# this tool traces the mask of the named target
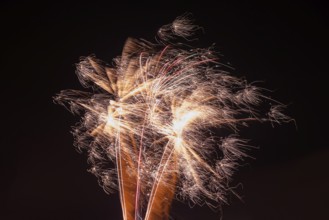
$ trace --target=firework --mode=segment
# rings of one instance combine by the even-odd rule
[[[262,114],[256,109],[269,99],[261,94],[261,89],[224,71],[213,48],[194,48],[177,42],[177,40],[188,40],[199,27],[192,24],[185,15],[177,18],[172,24],[163,26],[158,33],[158,43],[151,43],[144,40],[127,39],[122,55],[114,60],[114,66],[109,65],[92,56],[83,58],[77,66],[77,74],[82,85],[92,88],[92,93],[72,90],[64,90],[56,97],[56,101],[69,108],[72,112],[84,114],[80,123],[73,131],[76,146],[87,150],[92,173],[98,177],[100,183],[107,192],[119,191],[124,220],[139,219],[168,219],[170,206],[174,198],[198,204],[218,205],[226,201],[225,196],[228,190],[228,183],[241,158],[245,156],[246,142],[238,137],[239,126],[245,126],[251,121],[264,121],[277,122],[289,120],[281,111],[281,106],[273,106],[269,113]]]

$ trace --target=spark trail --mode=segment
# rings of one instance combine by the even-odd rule
[[[82,85],[93,88],[91,93],[73,90],[62,91],[54,100],[67,107],[74,113],[84,114],[80,123],[73,131],[77,147],[86,149],[91,167],[90,171],[97,176],[101,184],[107,192],[119,191],[124,220],[141,219],[168,219],[170,206],[174,198],[185,200],[198,204],[218,205],[226,201],[225,196],[228,190],[228,183],[241,158],[245,156],[246,143],[238,137],[238,129],[252,121],[282,122],[291,120],[282,113],[280,102],[265,113],[258,110],[269,99],[261,93],[261,89],[224,71],[215,52],[210,48],[196,48],[173,42],[179,40],[189,41],[194,32],[201,28],[196,26],[185,16],[180,16],[171,24],[163,26],[158,33],[158,43],[153,43],[143,40],[127,39],[121,56],[115,59],[112,67],[93,56],[83,58],[77,66],[77,74]],[[215,129],[224,129],[232,134],[222,135]]]

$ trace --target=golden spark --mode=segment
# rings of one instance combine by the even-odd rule
[[[158,43],[154,44],[144,40],[127,39],[121,56],[115,59],[115,65],[112,67],[93,56],[83,58],[77,66],[77,74],[82,84],[93,89],[93,93],[71,90],[64,90],[54,99],[76,113],[84,113],[81,123],[74,129],[74,133],[76,145],[87,150],[91,167],[90,171],[98,177],[101,184],[107,192],[119,191],[124,220],[141,219],[168,219],[170,206],[174,198],[191,201],[193,203],[215,205],[226,201],[225,197],[231,175],[238,165],[239,159],[245,156],[245,141],[239,139],[237,133],[239,126],[244,126],[251,121],[263,121],[278,122],[290,120],[281,111],[279,102],[264,117],[256,108],[269,99],[260,93],[259,88],[222,70],[220,62],[212,48],[196,48],[173,42],[178,39],[187,40],[199,27],[192,24],[187,16],[180,16],[171,24],[163,26],[158,33]],[[222,135],[215,131],[222,128],[231,131],[231,135]]]

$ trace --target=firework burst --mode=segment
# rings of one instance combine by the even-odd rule
[[[186,16],[177,18],[172,24],[163,26],[158,32],[159,44],[154,44],[143,40],[127,39],[121,56],[115,59],[115,63],[112,67],[93,56],[83,58],[77,66],[77,74],[82,85],[92,88],[93,93],[71,90],[64,90],[55,98],[57,102],[69,108],[72,112],[84,114],[79,125],[75,127],[74,132],[76,146],[87,150],[92,173],[97,176],[101,184],[107,192],[119,190],[124,219],[168,219],[170,205],[174,198],[191,202],[195,204],[204,204],[215,205],[224,202],[230,178],[240,159],[245,156],[246,143],[237,136],[238,127],[247,125],[251,121],[263,121],[278,122],[289,120],[281,111],[281,106],[274,106],[269,113],[262,114],[256,109],[269,98],[261,94],[259,88],[231,75],[222,69],[215,52],[210,48],[193,48],[183,44],[169,43],[174,39],[188,40],[192,33],[200,28],[192,24]],[[216,129],[226,129],[222,136]]]

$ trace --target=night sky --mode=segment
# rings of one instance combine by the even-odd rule
[[[277,1],[258,3],[250,1],[213,1],[199,1],[195,3],[181,4],[156,0],[153,4],[132,3],[118,3],[90,1],[88,3],[49,1],[53,3],[35,3],[31,1],[2,1],[0,7],[1,39],[1,144],[0,219],[47,219],[116,220],[122,219],[118,194],[105,195],[94,176],[86,171],[88,167],[85,153],[78,153],[73,146],[73,138],[70,132],[73,125],[79,121],[79,117],[74,116],[61,106],[54,104],[52,98],[62,89],[83,89],[75,74],[75,66],[81,56],[95,54],[99,58],[109,62],[119,54],[127,37],[142,38],[153,41],[158,28],[173,21],[176,17],[186,12],[192,13],[196,23],[205,29],[196,46],[208,47],[215,43],[215,48],[222,54],[221,61],[234,67],[232,74],[246,78],[249,82],[261,80],[261,86],[272,90],[271,97],[288,105],[286,113],[295,119],[295,123],[272,126],[268,124],[254,124],[241,132],[244,138],[251,139],[250,144],[257,148],[249,150],[250,157],[243,162],[232,183],[241,198],[229,194],[229,205],[224,205],[221,214],[206,207],[195,207],[191,210],[187,204],[175,202],[172,211],[173,219],[219,219],[221,215],[224,220],[290,220],[329,219],[329,164],[329,156],[327,127],[328,77],[328,11],[325,5],[315,1],[299,1],[295,4]]]

